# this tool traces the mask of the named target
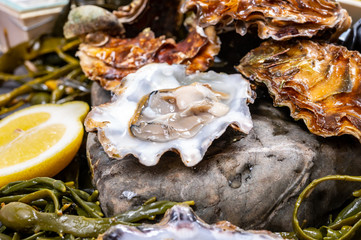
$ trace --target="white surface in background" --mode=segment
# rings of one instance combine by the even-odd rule
[[[340,2],[343,8],[345,8],[348,12],[352,18],[352,22],[354,23],[358,21],[361,17],[361,1],[359,0],[338,0],[338,2]]]
[[[0,4],[2,4],[15,10],[20,12],[24,11],[28,11],[38,9],[54,7],[61,6],[68,4],[69,0],[0,0]]]

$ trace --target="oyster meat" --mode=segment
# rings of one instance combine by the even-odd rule
[[[187,64],[187,73],[198,71],[205,71],[213,61],[213,57],[218,54],[220,47],[220,42],[212,26],[203,30],[203,29],[196,27],[190,29],[188,36],[183,41],[176,43],[174,39],[163,36],[156,38],[150,29],[144,29],[136,38],[119,38],[107,36],[106,41],[101,40],[100,45],[91,40],[80,45],[78,54],[83,71],[90,79],[99,81],[102,87],[108,90],[113,90],[126,75],[135,71],[144,65],[155,62],[174,64]]]
[[[303,119],[309,130],[313,133],[324,137],[337,136],[344,134],[350,134],[361,140],[361,54],[356,51],[349,51],[344,47],[331,44],[314,42],[310,40],[285,41],[282,45],[274,41],[266,41],[259,47],[251,51],[241,60],[240,65],[236,67],[244,76],[255,81],[265,83],[274,99],[274,105],[290,107],[292,117],[296,119]]]
[[[162,154],[167,151],[172,150],[179,152],[183,162],[187,166],[194,166],[202,159],[206,151],[215,138],[220,137],[229,125],[245,133],[249,132],[253,125],[247,103],[253,101],[249,82],[239,74],[228,75],[214,72],[198,73],[186,75],[186,66],[182,65],[154,64],[146,65],[133,74],[129,74],[118,87],[111,102],[93,108],[86,118],[85,123],[86,131],[98,131],[98,137],[105,151],[110,157],[121,159],[127,155],[132,154],[143,164],[149,166],[157,164]]]
[[[98,240],[142,240],[151,239],[156,240],[161,239],[184,240],[193,240],[195,239],[202,240],[279,240],[284,239],[267,231],[244,231],[237,227],[226,221],[222,221],[212,225],[207,224],[197,216],[189,206],[183,205],[176,205],[167,211],[163,219],[159,224],[151,225],[144,225],[136,227],[123,225],[117,225],[112,227],[103,234],[98,237]]]
[[[331,0],[270,0],[256,0],[252,1],[244,0],[230,0],[226,1],[222,0],[186,0],[182,7],[182,12],[193,10],[197,12],[198,24],[202,27],[217,25],[219,29],[223,29],[227,26],[232,29],[235,28],[238,33],[242,35],[246,34],[248,30],[254,26],[258,26],[258,34],[261,39],[271,38],[275,40],[285,40],[294,37],[310,37],[327,32],[330,34],[332,39],[336,39],[340,34],[350,27],[351,19],[346,10],[341,8],[338,2]]]

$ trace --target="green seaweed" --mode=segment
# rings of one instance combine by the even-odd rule
[[[61,181],[46,177],[39,177],[34,179],[8,184],[0,189],[0,198],[2,206],[0,210],[0,221],[5,228],[6,226],[6,231],[0,232],[0,239],[13,239],[18,236],[26,237],[26,239],[35,239],[39,236],[44,237],[62,237],[66,236],[70,239],[74,239],[75,237],[86,238],[96,237],[107,230],[111,226],[119,224],[123,224],[137,226],[141,220],[152,220],[158,215],[164,214],[166,210],[179,203],[168,201],[158,201],[154,198],[147,201],[139,208],[122,213],[115,216],[106,218],[99,207],[98,194],[96,190],[91,194],[79,189],[75,189],[73,182],[65,183]],[[189,205],[194,205],[193,201],[183,202]],[[38,203],[42,200],[42,204]]]

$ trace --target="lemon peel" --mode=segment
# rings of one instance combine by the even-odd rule
[[[0,121],[0,187],[10,182],[29,179],[36,177],[43,176],[51,177],[57,174],[69,164],[79,149],[82,141],[84,132],[83,125],[83,121],[89,110],[88,104],[80,101],[75,101],[62,104],[51,104],[37,105],[20,110],[8,116]]]

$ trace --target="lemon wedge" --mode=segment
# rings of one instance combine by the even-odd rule
[[[81,144],[84,132],[83,125],[83,121],[89,110],[88,104],[80,101],[75,101],[62,104],[51,104],[37,105],[20,110],[0,120],[0,187],[13,181],[30,179],[34,177],[43,176],[51,177],[57,174],[69,164],[77,152]]]

